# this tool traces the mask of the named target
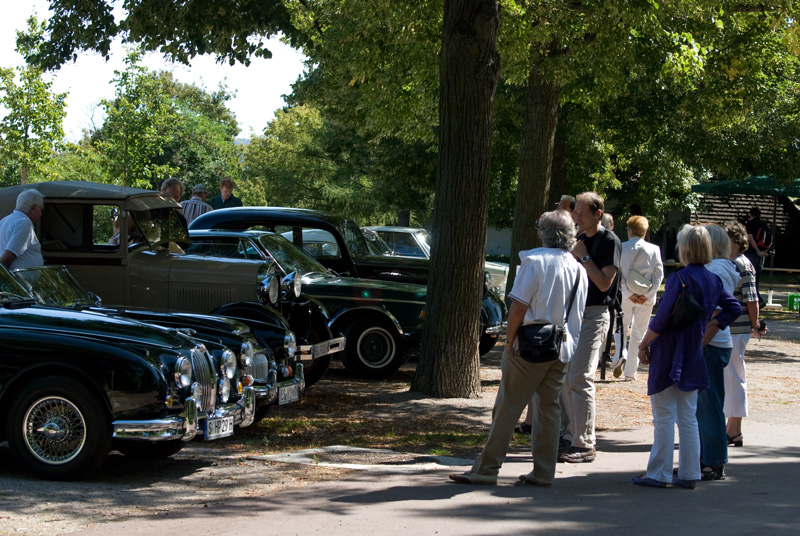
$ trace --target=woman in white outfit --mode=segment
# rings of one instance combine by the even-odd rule
[[[615,333],[615,348],[619,349],[621,344],[621,334],[627,335],[630,329],[630,341],[626,340],[622,352],[617,351],[615,359],[611,364],[615,377],[620,377],[624,368],[625,380],[634,380],[639,363],[637,349],[647,329],[658,290],[663,278],[663,265],[659,247],[643,240],[649,228],[649,221],[644,216],[631,216],[627,222],[628,241],[623,243],[619,270],[622,299],[623,322],[620,333]],[[640,286],[642,282],[650,282],[650,289]],[[635,276],[639,283],[635,282],[632,270],[645,278]],[[628,353],[628,348],[634,348],[633,352]]]
[[[746,227],[736,221],[725,223],[724,228],[728,235],[731,245],[730,257],[733,261],[741,277],[733,293],[742,306],[744,312],[730,327],[733,348],[730,362],[724,370],[724,380],[725,396],[723,409],[727,420],[726,432],[728,445],[743,446],[742,418],[748,416],[746,371],[744,358],[747,344],[751,337],[759,338],[764,334],[759,329],[759,307],[755,279],[755,269],[750,261],[744,254],[748,246]]]

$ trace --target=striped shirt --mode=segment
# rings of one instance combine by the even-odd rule
[[[733,261],[741,277],[733,293],[734,297],[739,301],[742,306],[743,314],[738,317],[730,327],[730,333],[735,334],[750,333],[752,327],[750,321],[749,315],[747,311],[746,302],[758,302],[755,279],[755,270],[749,259],[744,255],[740,255]]]
[[[203,201],[200,197],[193,197],[190,199],[180,203],[183,209],[183,214],[186,219],[187,225],[191,224],[194,219],[207,212],[213,210],[211,206]]]

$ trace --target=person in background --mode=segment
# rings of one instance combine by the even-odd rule
[[[574,210],[575,204],[575,197],[568,195],[562,195],[559,202],[555,205],[557,210],[563,210],[570,213]]]
[[[603,213],[601,220],[601,225],[608,230],[613,232],[614,228],[614,219],[611,214],[606,212],[607,213]]]
[[[44,196],[36,190],[28,189],[19,194],[16,200],[16,207],[14,211],[0,221],[0,261],[7,269],[16,269],[43,266],[44,264],[40,243],[36,235],[35,226],[42,218],[44,203]]]
[[[181,180],[173,177],[166,180],[161,184],[160,192],[172,198],[176,202],[180,204],[180,202],[184,192],[184,187]],[[188,228],[186,219],[182,213],[182,208],[176,211],[178,218],[183,224],[184,228]]]
[[[732,350],[730,362],[724,370],[724,387],[725,393],[723,411],[727,418],[726,433],[728,445],[743,446],[742,419],[748,415],[745,357],[746,347],[751,337],[760,339],[763,334],[758,321],[759,311],[755,269],[744,252],[748,246],[747,232],[743,225],[734,221],[725,223],[724,228],[730,238],[731,248],[730,257],[733,261],[740,276],[739,280],[733,294],[739,301],[743,309],[743,313],[730,327],[732,343]]]
[[[219,182],[220,194],[214,197],[208,202],[214,210],[218,209],[243,206],[241,199],[233,195],[233,191],[235,187],[235,183],[229,178],[224,178]]]
[[[757,207],[752,207],[749,211],[749,220],[746,225],[747,236],[749,248],[745,254],[755,269],[756,279],[756,289],[760,308],[765,307],[765,302],[761,296],[760,291],[760,278],[765,262],[765,258],[769,255],[769,251],[772,246],[769,229],[766,223],[761,220],[761,210]]]
[[[192,190],[192,197],[188,200],[181,202],[183,214],[186,220],[187,224],[191,224],[194,219],[203,214],[212,210],[212,208],[206,201],[208,197],[208,192],[206,188],[203,184],[196,184]]]
[[[720,329],[705,345],[703,350],[709,378],[709,387],[698,394],[697,409],[697,418],[701,442],[701,480],[719,480],[725,478],[724,465],[727,461],[727,449],[726,426],[723,404],[725,396],[724,383],[724,368],[729,364],[732,348],[731,331],[727,327]],[[716,225],[705,225],[712,243],[712,261],[705,266],[709,271],[719,277],[725,290],[732,295],[740,277],[734,264],[730,259],[730,240],[725,230]]]
[[[649,365],[648,390],[653,415],[654,437],[646,472],[632,479],[634,485],[664,488],[670,482],[687,489],[694,489],[701,477],[700,464],[700,438],[697,421],[697,393],[709,386],[708,372],[703,356],[703,346],[719,329],[732,323],[741,312],[741,308],[733,296],[724,289],[721,280],[704,267],[712,260],[712,246],[708,231],[701,226],[683,225],[677,236],[679,259],[686,267],[668,277],[659,307],[638,349],[640,362]],[[683,329],[675,330],[670,327],[671,314],[682,291],[681,279],[697,302],[704,307],[704,313]],[[679,433],[679,462],[677,473],[673,479],[674,435],[676,422]],[[722,308],[718,315],[712,318],[718,306]]]
[[[520,483],[550,487],[554,481],[559,442],[560,398],[565,372],[576,348],[588,285],[586,273],[570,253],[575,240],[575,230],[573,222],[566,211],[556,210],[541,215],[538,232],[544,246],[523,252],[522,263],[509,296],[511,303],[508,315],[507,341],[501,361],[502,375],[493,411],[493,418],[486,445],[469,472],[448,476],[455,482],[469,484],[496,484],[498,472],[505,458],[514,427],[523,409],[536,394],[537,425],[531,439],[533,471],[520,477]],[[565,327],[565,339],[558,359],[540,363],[533,363],[523,359],[518,349],[517,333],[521,325],[544,323],[560,325],[565,321],[569,300],[577,281],[577,288]]]
[[[615,348],[622,348],[610,365],[615,377],[621,377],[624,368],[625,379],[631,381],[635,380],[638,367],[638,347],[647,328],[656,299],[657,293],[663,279],[663,266],[660,250],[656,245],[647,242],[643,239],[649,228],[649,221],[643,216],[632,216],[627,221],[627,231],[629,240],[623,243],[620,264],[620,284],[622,299],[623,325],[619,333],[615,333]],[[635,293],[627,283],[632,269],[649,280],[653,284],[649,291],[639,294]],[[628,345],[628,330],[630,330],[630,337]],[[634,348],[634,352],[629,352],[628,348]]]
[[[589,279],[589,285],[578,345],[565,377],[563,398],[566,411],[562,412],[562,424],[565,428],[564,441],[560,443],[559,461],[570,463],[592,462],[596,459],[595,414],[595,389],[594,378],[610,324],[609,306],[616,300],[619,280],[617,276],[622,245],[616,235],[601,225],[604,208],[604,201],[596,192],[585,192],[576,196],[576,204],[572,215],[579,232],[572,253],[582,265]]]

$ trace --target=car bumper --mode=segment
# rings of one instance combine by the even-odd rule
[[[122,439],[130,439],[148,441],[162,441],[179,439],[186,441],[196,438],[201,420],[212,418],[219,418],[232,417],[234,424],[243,427],[251,425],[255,419],[256,399],[256,393],[254,388],[249,386],[244,388],[241,399],[235,403],[224,404],[216,408],[214,415],[200,417],[197,411],[194,398],[189,398],[185,401],[183,410],[180,414],[159,419],[143,420],[117,420],[112,423],[112,437]]]
[[[295,364],[294,377],[277,383],[277,372],[271,369],[266,383],[258,383],[254,386],[259,407],[273,405],[277,404],[282,405],[297,402],[304,392],[305,388],[304,368],[302,363]]]
[[[315,359],[331,354],[343,351],[345,347],[345,337],[338,337],[332,339],[320,342],[313,345],[299,345],[298,350],[299,360],[304,363],[310,364]]]

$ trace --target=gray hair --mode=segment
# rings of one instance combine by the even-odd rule
[[[712,255],[713,259],[730,259],[731,245],[730,239],[726,231],[722,227],[712,224],[703,226],[708,232],[711,240],[712,248]]]
[[[571,251],[575,243],[575,225],[569,213],[563,210],[554,210],[543,214],[539,220],[539,226],[538,233],[542,242],[545,247],[559,248],[567,251]]]
[[[680,262],[685,265],[694,264],[708,264],[713,260],[711,239],[708,232],[703,226],[697,225],[685,224],[680,229],[677,236],[677,243]]]
[[[40,207],[44,207],[44,196],[38,191],[34,189],[28,189],[19,194],[16,200],[16,209],[24,213],[28,213],[34,205]]]
[[[181,180],[177,178],[173,177],[166,180],[162,183],[160,190],[162,193],[166,193],[172,188],[176,186],[180,187],[181,195],[182,195],[185,189],[183,184]]]

